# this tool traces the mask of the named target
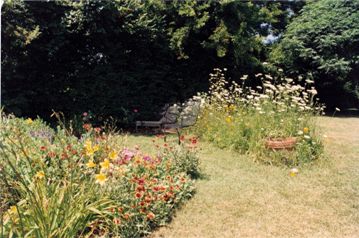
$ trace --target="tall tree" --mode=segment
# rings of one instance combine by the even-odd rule
[[[304,7],[299,15],[289,24],[282,40],[274,49],[272,53],[272,61],[277,64],[283,66],[290,73],[296,75],[306,75],[314,78],[319,93],[319,97],[331,107],[338,106],[346,107],[351,106],[359,107],[359,1],[327,0],[320,0],[311,2]]]

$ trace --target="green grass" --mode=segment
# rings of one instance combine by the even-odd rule
[[[299,168],[299,174],[295,177],[289,177],[289,168],[271,166],[255,163],[250,159],[236,153],[218,149],[211,145],[201,142],[201,166],[204,177],[196,182],[197,192],[194,197],[179,210],[170,224],[157,230],[151,237],[319,237],[358,237],[359,230],[359,118],[329,118],[325,117],[318,120],[324,135],[325,154],[323,159]],[[127,144],[137,144],[150,149],[151,137],[129,136],[127,140]]]

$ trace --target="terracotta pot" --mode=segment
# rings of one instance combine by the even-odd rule
[[[297,142],[297,138],[295,137],[287,137],[285,138],[270,138],[266,139],[265,143],[265,147],[269,149],[273,149],[277,150],[281,149],[285,149],[289,150],[294,148]]]

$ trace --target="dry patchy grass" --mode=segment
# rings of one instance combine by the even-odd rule
[[[359,237],[359,118],[329,118],[325,117],[317,119],[325,136],[326,155],[322,159],[313,164],[300,168],[300,173],[295,177],[289,177],[288,169],[254,163],[244,156],[231,152],[217,149],[210,145],[203,143],[201,154],[201,167],[206,177],[197,181],[197,192],[194,197],[179,210],[173,220],[168,226],[159,229],[150,237],[249,237]],[[150,138],[129,136],[128,143],[139,143],[148,146]]]

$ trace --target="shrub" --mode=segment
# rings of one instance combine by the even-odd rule
[[[123,148],[121,135],[104,133],[99,129],[87,126],[86,133],[82,134],[80,139],[69,134],[69,130],[65,130],[58,127],[56,132],[52,130],[39,120],[25,120],[9,116],[1,115],[0,127],[1,147],[0,154],[4,159],[0,161],[0,185],[5,188],[1,190],[2,205],[3,210],[1,214],[2,236],[11,236],[23,237],[27,236],[44,237],[88,237],[92,236],[129,237],[139,237],[149,233],[153,228],[168,221],[173,213],[175,208],[185,200],[191,197],[194,190],[192,179],[187,175],[187,167],[183,170],[177,167],[179,161],[184,161],[180,157],[189,154],[184,152],[174,159],[170,154],[166,154],[159,150],[156,156],[147,155],[138,149]],[[33,136],[30,132],[40,130],[51,132],[51,139],[41,136]],[[192,165],[191,169],[198,171]]]
[[[296,165],[306,161],[311,161],[318,157],[321,145],[317,138],[315,131],[315,121],[313,116],[321,114],[323,107],[317,104],[315,98],[316,92],[315,88],[311,85],[313,81],[307,80],[304,86],[295,84],[293,79],[282,77],[273,77],[269,75],[257,74],[256,77],[262,84],[253,89],[245,86],[246,75],[242,77],[243,82],[240,84],[226,81],[223,71],[219,69],[215,69],[215,73],[210,75],[210,89],[208,93],[201,94],[203,105],[203,109],[198,122],[194,129],[197,134],[222,148],[231,148],[237,151],[250,154],[255,160],[259,160],[271,164],[281,164]],[[274,138],[285,138],[287,137],[297,137],[298,141],[294,151],[273,151],[265,148],[265,143],[267,139]],[[304,136],[310,138],[310,140],[302,138],[303,130],[312,132]]]

